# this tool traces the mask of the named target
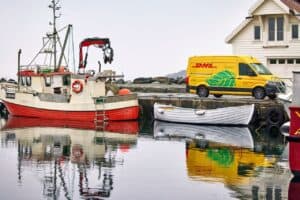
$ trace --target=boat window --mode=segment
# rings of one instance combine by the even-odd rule
[[[30,76],[27,76],[26,79],[26,84],[27,86],[31,86],[31,83],[32,81]]]
[[[45,81],[45,85],[46,87],[50,87],[51,85],[51,77],[50,76],[46,76],[44,77]]]
[[[21,78],[21,84],[23,87],[26,83],[26,77],[25,76],[21,76],[20,80]]]
[[[67,86],[70,85],[71,81],[71,79],[70,75],[67,75],[63,76],[63,85]]]
[[[259,63],[252,63],[250,64],[258,74],[263,75],[271,75],[273,74],[269,71],[270,70],[266,68],[263,64]]]

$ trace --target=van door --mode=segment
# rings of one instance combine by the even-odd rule
[[[239,63],[239,68],[238,75],[236,78],[236,91],[244,93],[246,92],[246,93],[250,92],[251,93],[253,88],[255,84],[255,81],[257,76],[255,72],[248,64],[244,63]]]

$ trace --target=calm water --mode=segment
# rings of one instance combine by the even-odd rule
[[[281,134],[264,126],[249,128],[198,126],[164,123],[160,122],[150,123],[125,122],[105,124],[105,131],[93,131],[93,124],[73,122],[48,121],[33,119],[13,118],[8,121],[1,120],[2,129],[1,134],[0,161],[1,165],[0,176],[0,199],[129,199],[133,200],[174,199],[262,199],[288,199],[289,186],[295,183],[290,183],[292,177],[288,168],[287,157],[287,146]],[[290,190],[294,197],[300,194],[299,190]]]

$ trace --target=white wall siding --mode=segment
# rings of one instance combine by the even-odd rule
[[[259,20],[255,19],[250,23],[242,30],[238,34],[235,38],[231,41],[232,45],[233,54],[246,55],[250,55],[255,57],[259,59],[263,63],[268,66],[273,73],[280,77],[292,77],[292,71],[295,70],[300,71],[300,64],[289,65],[287,64],[269,65],[267,61],[271,58],[300,58],[300,40],[291,40],[291,31],[290,24],[287,25],[288,28],[284,34],[284,41],[268,42],[268,27],[267,22],[268,16],[263,17],[264,24],[264,28],[261,34],[261,41],[254,41],[254,25],[259,25]],[[298,19],[294,17],[290,17],[289,21],[291,21],[294,23],[298,21],[300,28],[300,23]]]
[[[284,10],[272,0],[265,0],[265,3],[264,3],[258,8],[257,9],[253,14],[254,15],[263,15],[278,14],[282,14],[287,12]]]

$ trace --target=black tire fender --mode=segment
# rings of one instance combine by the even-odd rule
[[[275,138],[279,136],[280,134],[281,136],[280,127],[276,125],[269,125],[267,128],[267,132],[269,135],[270,136]]]
[[[283,122],[284,118],[284,114],[281,109],[280,109],[276,107],[274,107],[270,108],[267,112],[267,117],[266,115],[268,123],[274,125],[279,125]]]

